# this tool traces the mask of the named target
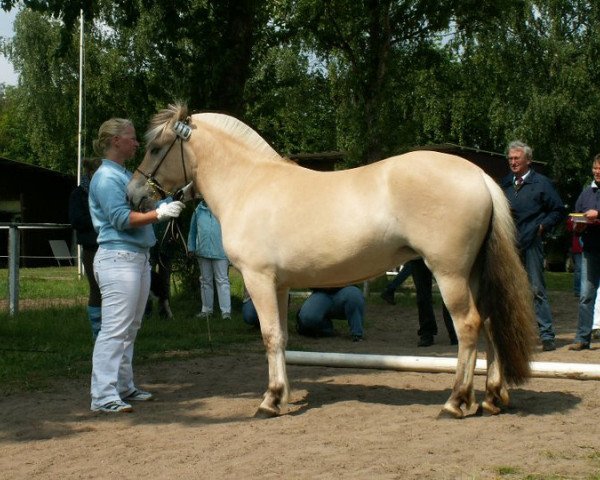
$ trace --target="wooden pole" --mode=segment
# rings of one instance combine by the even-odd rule
[[[320,366],[333,367],[383,369],[432,373],[455,373],[458,358],[379,355],[314,352],[286,351],[286,363],[292,365]],[[585,364],[554,362],[531,362],[532,377],[543,378],[555,378],[585,380],[600,380],[600,364]],[[487,374],[487,363],[485,359],[477,359],[474,374],[483,375]]]

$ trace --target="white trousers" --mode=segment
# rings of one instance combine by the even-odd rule
[[[230,285],[228,273],[229,263],[227,259],[222,260],[210,259],[202,257],[198,257],[198,262],[200,270],[200,284],[202,307],[202,313],[212,313],[214,306],[214,285],[216,282],[217,293],[221,314],[231,314],[231,302]]]
[[[107,250],[100,247],[94,259],[94,273],[101,292],[102,300],[102,327],[94,345],[91,386],[92,407],[97,407],[131,394],[136,388],[134,383],[132,363],[135,340],[142,321],[150,288],[150,275],[149,254],[124,251]]]

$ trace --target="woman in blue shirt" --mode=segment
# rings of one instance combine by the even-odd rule
[[[201,317],[213,314],[214,294],[214,286],[216,282],[217,293],[222,319],[229,319],[231,315],[231,303],[230,284],[228,275],[229,261],[225,253],[223,246],[221,228],[217,219],[212,213],[205,202],[201,200],[192,216],[188,238],[188,253],[196,255],[200,270],[200,282],[202,306],[201,312],[196,316]]]
[[[94,345],[91,387],[91,410],[106,412],[132,412],[130,402],[152,400],[152,394],[139,389],[134,385],[132,363],[135,338],[140,327],[150,288],[149,249],[156,241],[151,223],[178,217],[184,205],[180,202],[161,203],[156,210],[145,212],[134,212],[127,201],[126,190],[132,175],[124,166],[125,161],[133,158],[139,145],[133,124],[127,119],[113,118],[103,123],[94,142],[94,151],[103,158],[101,166],[94,175],[90,184],[89,203],[93,225],[98,234],[99,247],[94,260],[94,272],[102,295],[102,326]]]

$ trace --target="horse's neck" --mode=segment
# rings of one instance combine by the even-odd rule
[[[213,211],[218,218],[236,202],[227,201],[240,196],[245,197],[244,193],[248,190],[254,179],[264,176],[273,166],[278,164],[285,165],[286,161],[277,155],[266,155],[262,152],[255,152],[247,147],[230,140],[211,136],[200,141],[197,150],[197,158],[196,177],[205,198]]]

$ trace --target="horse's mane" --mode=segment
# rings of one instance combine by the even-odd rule
[[[239,141],[243,143],[250,148],[264,154],[265,156],[282,160],[282,158],[257,132],[247,125],[234,117],[218,113],[202,113],[196,114],[191,118],[200,120],[209,124],[233,136]]]
[[[241,121],[228,115],[217,113],[199,113],[192,116],[191,118],[204,122],[225,132],[231,135],[250,148],[262,154],[267,158],[286,161],[291,163],[295,163],[288,159],[280,156],[258,133],[250,127]],[[170,133],[170,139],[175,133],[170,129],[176,121],[185,121],[188,117],[188,113],[187,106],[180,103],[170,105],[156,114],[152,118],[145,136],[146,145],[150,145],[159,138],[166,133]]]
[[[146,145],[150,145],[154,141],[160,137],[167,131],[170,129],[175,122],[184,120],[187,116],[187,106],[180,103],[168,105],[168,108],[162,110],[153,116],[145,135]]]

